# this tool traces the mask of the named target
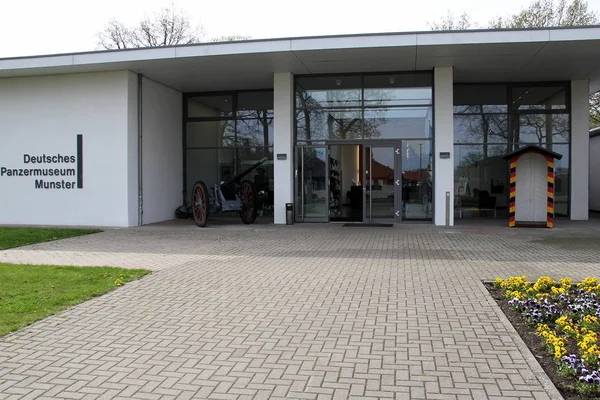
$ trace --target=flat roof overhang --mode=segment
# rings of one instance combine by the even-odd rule
[[[336,73],[431,70],[435,67],[454,66],[456,82],[565,81],[575,79],[591,79],[590,92],[600,91],[600,26],[570,28],[440,31],[290,38],[216,43],[66,54],[11,58],[0,59],[0,78],[122,70],[130,70],[184,92],[265,88],[273,87],[272,74],[276,72],[291,72],[295,74],[323,74]]]

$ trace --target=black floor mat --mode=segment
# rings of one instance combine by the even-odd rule
[[[390,223],[346,223],[342,225],[345,227],[393,227],[394,225]]]

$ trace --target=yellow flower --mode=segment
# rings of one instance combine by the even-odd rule
[[[585,317],[584,315],[583,322],[584,322],[588,324],[596,324],[598,321],[596,317],[595,316],[587,315]]]
[[[568,278],[563,278],[559,280],[561,287],[568,290],[571,287],[572,283],[572,279]]]
[[[552,293],[557,295],[564,294],[566,291],[567,290],[563,287],[558,288],[553,286],[552,288],[551,286]]]
[[[598,278],[596,277],[586,277],[586,278],[582,280],[583,281],[576,286],[578,287],[585,290],[589,292],[596,291],[600,289],[600,285],[598,283]]]
[[[539,278],[533,286],[534,290],[538,291],[544,291],[548,290],[551,286],[555,285],[556,282],[549,277],[547,276],[543,276]]]
[[[567,316],[561,316],[561,317],[555,320],[555,323],[562,326],[567,324],[568,323],[567,318]]]

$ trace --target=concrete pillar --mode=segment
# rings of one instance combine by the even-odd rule
[[[436,67],[434,70],[434,145],[435,153],[434,158],[435,162],[434,169],[435,203],[435,208],[434,221],[435,225],[442,226],[446,224],[446,201],[447,193],[449,193],[449,224],[454,226],[454,159],[453,144],[454,140],[453,123],[453,67]],[[450,158],[439,158],[442,151],[450,154]]]
[[[589,80],[573,80],[571,83],[571,152],[570,159],[571,165],[570,174],[571,184],[570,191],[571,195],[570,208],[570,218],[573,220],[587,220],[589,215],[589,148],[590,144],[589,131]]]
[[[293,144],[294,109],[293,111],[294,99],[293,74],[289,73],[275,73],[274,78],[274,196],[274,224],[286,224],[286,216],[285,207],[286,203],[293,203],[293,175],[294,165]],[[285,159],[278,159],[278,155],[285,155]]]

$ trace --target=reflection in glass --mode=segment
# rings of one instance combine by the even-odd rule
[[[246,171],[265,156],[269,159],[242,179],[247,180],[253,183],[257,194],[258,199],[257,204],[259,215],[272,215],[274,196],[274,175],[273,152],[272,148],[257,147],[252,148],[237,148],[237,173]]]
[[[365,147],[366,153],[365,177],[366,199],[366,216],[368,220],[384,218],[385,219],[393,219],[395,216],[395,162],[396,156],[394,147],[373,147]]]
[[[230,95],[209,95],[205,96],[201,96],[189,97],[187,100],[188,106],[187,114],[188,118],[208,117],[212,118],[219,117],[232,117],[233,113],[233,97]]]
[[[270,117],[265,113],[258,111],[256,113],[260,115],[262,114],[262,118],[252,119],[241,119],[237,121],[237,140],[238,146],[260,146],[262,145],[273,146],[273,119],[272,114]]]
[[[506,153],[506,145],[454,145],[455,181],[455,198],[454,205],[458,218],[469,217],[490,217],[507,216],[508,186],[507,162],[503,157]]]
[[[351,139],[362,138],[362,114],[360,110],[328,109],[313,109],[311,110],[297,110],[297,140],[304,140]]]
[[[361,184],[363,180],[363,159],[362,146],[354,144],[339,144],[329,146],[329,213],[330,221],[348,221],[361,222],[363,219],[363,188]]]
[[[507,143],[508,139],[508,119],[507,114],[493,114],[482,113],[478,114],[454,114],[454,143]],[[476,108],[481,106],[472,106]]]
[[[324,77],[299,77],[296,81],[296,107],[301,108],[328,107],[356,107],[361,105],[361,76],[326,76]]]
[[[526,86],[522,87],[514,87],[511,92],[512,95],[511,108],[515,110],[555,110],[566,109],[566,91],[564,86]]]
[[[569,114],[519,114],[519,125],[515,127],[513,134],[513,143],[520,144],[528,143],[531,144],[536,144],[541,146],[547,143],[561,143],[569,142],[570,138],[569,119]]]
[[[364,94],[364,106],[394,106],[417,105],[430,105],[432,102],[432,88],[382,88],[380,89],[365,89]]]
[[[327,188],[327,153],[326,148],[302,147],[298,147],[298,177],[297,182],[298,186],[296,191],[297,195],[297,216],[298,220],[315,219],[326,220],[328,215],[327,202],[328,193]]]
[[[570,173],[569,169],[570,161],[570,144],[555,144],[548,146],[548,149],[562,155],[561,160],[554,160],[555,176],[554,190],[555,190],[554,196],[555,214],[557,216],[567,216],[569,211],[569,200],[570,184],[569,177]]]
[[[224,120],[220,121],[186,122],[186,148],[197,147],[235,147],[235,123],[231,120]]]
[[[431,107],[409,107],[405,108],[367,108],[364,112],[364,138],[389,139],[412,138],[431,138],[433,127]]]
[[[403,220],[431,220],[433,215],[432,164],[431,141],[427,140],[410,140],[402,142],[401,156],[402,176],[402,214]]]
[[[196,181],[201,180],[209,187],[215,184],[229,179],[235,175],[235,149],[188,149],[186,152],[186,179],[187,177],[186,187],[188,191],[188,197],[191,189]]]

